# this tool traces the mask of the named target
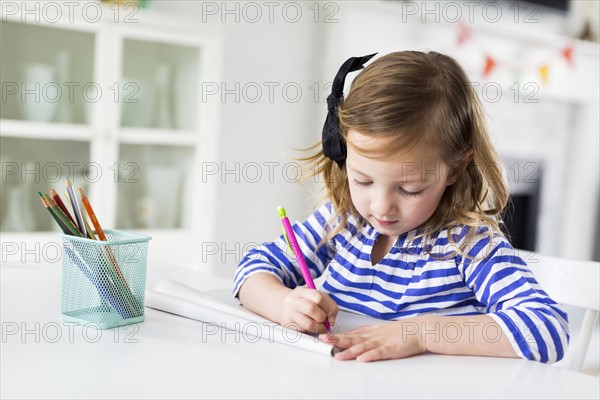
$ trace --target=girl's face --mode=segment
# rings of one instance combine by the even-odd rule
[[[435,154],[429,149],[417,146],[409,152],[405,152],[386,158],[369,158],[357,153],[356,147],[366,151],[378,151],[388,145],[390,139],[368,137],[352,130],[347,134],[347,155],[346,164],[351,198],[356,209],[381,235],[398,236],[421,225],[434,213],[447,186],[455,182],[448,175],[448,167],[440,161],[435,159]]]

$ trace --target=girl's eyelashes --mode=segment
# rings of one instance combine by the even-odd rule
[[[415,197],[420,195],[424,190],[425,189],[422,189],[418,191],[409,191],[401,187],[398,187],[398,191],[403,195],[411,197]],[[356,185],[361,186],[369,186],[374,182],[370,181],[361,181],[355,178],[353,180]]]
[[[355,178],[354,179],[355,184],[359,185],[360,186],[367,186],[373,183],[371,182],[373,181],[360,181]]]
[[[416,197],[420,195],[423,191],[424,190],[414,191],[416,192],[408,191],[406,190],[400,187],[399,186],[399,190],[401,194],[407,196],[412,197]]]

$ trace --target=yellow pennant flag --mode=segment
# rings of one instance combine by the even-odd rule
[[[548,76],[549,68],[548,64],[543,64],[538,70],[539,74],[543,84],[547,84],[548,82]]]

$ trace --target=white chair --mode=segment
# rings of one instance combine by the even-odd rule
[[[600,262],[573,260],[547,256],[519,249],[519,254],[525,261],[544,290],[556,301],[561,304],[584,309],[585,312],[578,336],[570,341],[574,346],[570,345],[567,353],[570,359],[568,368],[575,371],[581,371],[588,349],[591,337],[597,321],[600,309]],[[572,326],[570,330],[575,331]]]

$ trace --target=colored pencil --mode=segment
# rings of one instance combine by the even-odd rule
[[[290,222],[286,215],[285,209],[280,206],[278,210],[285,231],[284,235],[293,252],[298,263],[303,277],[307,286],[311,289],[316,289],[302,252],[298,243]],[[326,317],[324,324],[328,331],[331,332],[331,327]]]
[[[50,194],[55,202],[61,209],[74,225],[76,225],[76,221],[73,218],[68,210],[68,209],[58,194],[52,187],[50,190]]]
[[[108,240],[103,230],[89,201],[87,197],[81,188],[77,188],[83,205],[93,225],[95,230],[98,237],[101,241],[106,241]],[[118,263],[114,256],[110,251],[111,250],[107,248],[109,256],[111,262],[116,272],[123,281],[128,288],[128,285],[118,265]]]
[[[97,289],[99,294],[110,303],[110,304],[118,313],[124,319],[140,316],[142,314],[129,303],[127,298],[124,299],[121,293],[114,286],[102,271],[92,270],[90,269],[85,261],[78,256],[75,250],[69,246],[65,246],[64,250],[71,260],[72,263],[78,267],[81,271]]]
[[[43,204],[45,208],[50,214],[59,226],[62,231],[66,234],[70,234],[68,229],[67,228],[61,221],[59,218],[50,207],[41,193],[42,192],[38,192],[38,193]]]
[[[87,234],[89,237],[89,238],[93,240],[97,240],[97,239],[93,231],[89,225],[84,215],[82,215],[82,217]]]
[[[50,196],[42,194],[41,191],[37,193],[42,197],[68,230],[68,234],[76,236],[83,237],[83,236],[77,227],[71,223],[71,222],[66,216],[63,212],[52,199]]]
[[[85,194],[81,188],[79,188],[78,191],[81,198],[82,203],[85,209],[87,214],[89,217],[100,240],[105,241],[107,240],[103,230],[89,201]]]
[[[97,240],[95,236],[93,231],[89,225],[86,218],[85,217],[85,216],[82,212],[82,218],[85,228],[88,238],[92,239],[93,240]],[[69,202],[71,202],[71,199],[68,193],[69,192],[65,192],[65,195]],[[81,206],[79,203],[80,208],[81,210]]]
[[[85,228],[82,220],[81,211],[77,203],[77,199],[73,190],[72,184],[68,177],[66,179],[67,189],[75,216],[76,221],[79,228],[81,232],[85,232]],[[86,235],[84,234],[84,236],[88,236]]]

